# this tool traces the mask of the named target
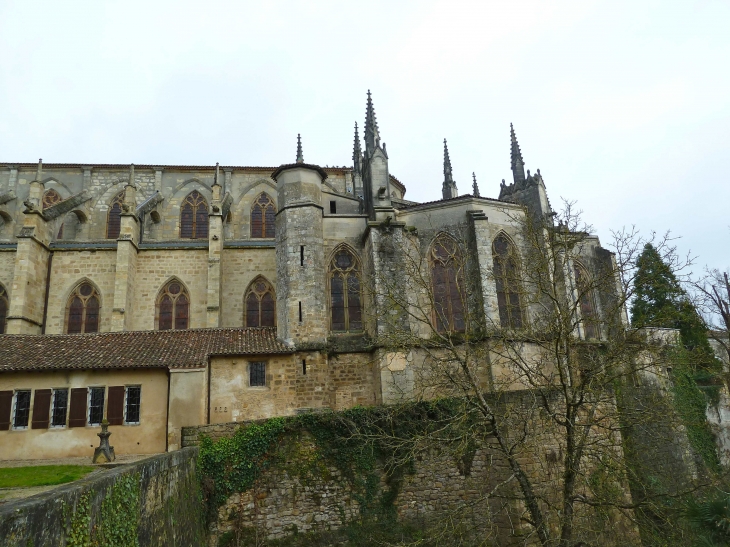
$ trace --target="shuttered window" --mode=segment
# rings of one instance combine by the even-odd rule
[[[6,321],[8,312],[9,304],[7,293],[4,287],[0,284],[0,334],[4,334],[6,329]]]
[[[84,427],[86,424],[86,416],[88,392],[87,388],[71,388],[71,394],[69,416],[69,427]]]
[[[141,396],[141,386],[126,386],[125,411],[124,424],[140,424]]]
[[[13,392],[11,391],[0,391],[0,431],[7,430],[10,428],[11,415]]]
[[[32,423],[32,429],[46,429],[49,427],[51,398],[52,394],[51,389],[44,389],[40,390],[35,390],[33,406]]]
[[[271,284],[262,276],[258,276],[249,286],[245,298],[245,326],[250,327],[273,327],[276,325],[275,318],[275,303],[274,290]]]
[[[107,419],[110,425],[123,425],[124,421],[124,396],[125,390],[124,386],[112,386],[108,388]]]
[[[178,280],[172,280],[163,287],[158,296],[157,303],[157,326],[158,330],[183,330],[189,328],[189,305],[190,299],[186,288]]]
[[[253,202],[251,210],[251,238],[275,238],[275,227],[276,207],[272,198],[263,191]]]
[[[31,392],[30,390],[22,390],[20,391],[16,391],[15,396],[15,401],[13,419],[13,429],[23,429],[28,427],[29,418],[30,412]]]
[[[70,296],[67,311],[67,324],[66,333],[71,334],[99,332],[100,299],[97,291],[94,286],[87,282],[78,285]]]
[[[204,197],[196,190],[186,197],[181,207],[180,218],[180,238],[187,239],[206,239],[208,236],[208,204]]]
[[[51,420],[51,427],[63,427],[66,425],[66,421],[68,404],[68,397],[69,389],[54,389],[53,394]]]
[[[105,388],[103,387],[93,387],[89,389],[89,400],[88,423],[90,425],[98,425],[102,422],[104,414]]]
[[[121,219],[122,205],[124,201],[124,191],[117,194],[110,205],[107,218],[107,239],[116,239],[119,237],[121,225]]]

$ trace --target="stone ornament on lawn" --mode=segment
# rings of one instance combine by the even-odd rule
[[[93,460],[93,464],[100,463],[107,463],[115,460],[114,447],[109,445],[109,438],[111,434],[108,430],[109,423],[105,418],[101,424],[101,432],[97,434],[100,438],[100,446],[95,449]]]

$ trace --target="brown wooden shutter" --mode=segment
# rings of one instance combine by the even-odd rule
[[[87,419],[86,417],[87,407],[87,388],[71,388],[71,394],[69,418],[69,427],[85,427]]]
[[[124,386],[112,386],[108,388],[107,419],[110,425],[123,425],[124,421],[124,394],[125,390]]]
[[[13,391],[0,391],[0,430],[9,430],[10,426],[10,422],[11,412],[12,403]]]
[[[45,389],[41,390],[35,390],[31,429],[47,429],[49,426],[50,404],[51,400],[51,389]]]

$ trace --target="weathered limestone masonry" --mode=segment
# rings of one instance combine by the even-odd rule
[[[423,529],[450,530],[449,534],[476,534],[481,540],[497,542],[501,545],[538,545],[538,538],[529,536],[520,519],[525,507],[515,498],[518,488],[508,464],[491,440],[487,440],[472,453],[456,453],[444,445],[416,452],[402,474],[387,477],[382,467],[377,470],[379,484],[370,503],[378,505],[388,498],[399,520]],[[369,498],[335,465],[324,458],[312,435],[303,430],[300,434],[290,433],[277,443],[271,465],[265,468],[250,490],[233,494],[219,510],[217,522],[211,528],[210,546],[214,547],[223,534],[231,531],[257,528],[268,538],[283,538],[295,532],[317,532],[339,527],[362,517],[361,501]],[[560,451],[560,435],[549,420],[536,411],[528,392],[513,392],[506,402],[523,407],[530,441],[519,446],[518,461],[532,481],[538,498],[555,501],[556,492],[560,491],[561,477],[558,455]],[[577,527],[585,544],[622,547],[641,544],[630,514],[611,509],[605,514],[577,505]],[[208,435],[213,441],[232,436],[242,426],[234,423],[183,429],[184,443],[197,444],[200,435]],[[590,477],[592,469],[583,469],[583,475]],[[364,477],[357,477],[363,485]]]
[[[322,342],[326,340],[329,327],[324,311],[327,307],[326,293],[318,288],[325,277],[325,261],[323,245],[322,183],[328,175],[319,167],[307,165],[302,162],[281,167],[271,176],[278,182],[279,210],[276,219],[276,247],[278,287],[277,294],[277,322],[279,337],[287,343],[299,343]]]
[[[140,547],[198,547],[205,544],[206,535],[204,514],[196,471],[197,448],[190,448],[157,456],[132,464],[96,471],[84,479],[26,499],[8,502],[0,506],[0,535],[3,547],[57,547],[66,544],[66,535],[72,528],[83,536],[99,539],[103,526],[114,525],[135,531]],[[126,502],[110,505],[108,501],[115,497]],[[115,544],[107,538],[104,547],[111,547]]]

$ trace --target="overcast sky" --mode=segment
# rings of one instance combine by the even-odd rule
[[[379,1],[133,2],[0,2],[0,161],[91,163],[277,165],[295,160],[296,133],[302,133],[305,161],[326,165],[351,165],[353,125],[364,121],[366,90],[371,88],[382,138],[387,143],[391,173],[407,185],[407,198],[420,201],[441,198],[443,139],[448,139],[455,178],[461,193],[471,192],[471,172],[476,172],[482,195],[497,198],[501,178],[510,181],[509,124],[514,124],[528,170],[541,169],[554,208],[565,198],[575,201],[606,244],[611,230],[635,223],[643,232],[670,230],[680,237],[680,250],[698,255],[698,264],[730,267],[730,175],[722,175],[730,156],[730,1],[595,2]]]

